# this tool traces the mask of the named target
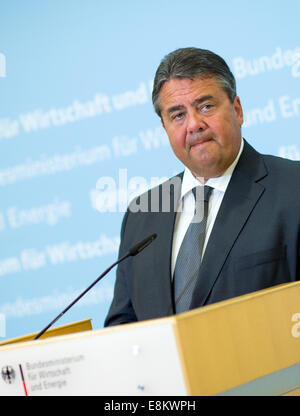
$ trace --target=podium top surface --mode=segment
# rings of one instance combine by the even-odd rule
[[[52,337],[60,336],[68,334],[76,333],[84,331],[92,330],[91,319],[83,320],[63,325],[50,329],[43,334],[40,339],[44,339]],[[0,347],[13,344],[26,342],[33,341],[35,337],[38,333],[29,334],[17,337],[0,342]],[[2,347],[1,350],[2,352]]]

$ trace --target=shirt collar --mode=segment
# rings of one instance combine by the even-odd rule
[[[239,151],[237,156],[231,165],[227,169],[220,177],[212,178],[208,179],[205,185],[210,186],[222,192],[225,192],[234,170],[238,161],[243,150],[244,145],[244,141],[242,138]],[[182,184],[181,191],[181,199],[196,186],[202,185],[195,177],[189,169],[185,167]]]

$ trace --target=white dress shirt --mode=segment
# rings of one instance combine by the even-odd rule
[[[172,247],[172,254],[171,271],[173,277],[177,256],[183,239],[189,225],[194,215],[195,205],[195,199],[192,190],[195,186],[204,185],[198,181],[188,168],[185,168],[181,190],[180,205],[176,217]],[[244,142],[242,138],[239,152],[235,160],[227,169],[222,176],[208,179],[205,185],[214,188],[211,194],[209,201],[208,216],[207,220],[206,233],[202,255],[202,258],[205,251],[209,237],[211,232],[219,209],[232,174],[242,152],[244,146]]]

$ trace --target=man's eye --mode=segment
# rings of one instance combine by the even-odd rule
[[[203,106],[202,105],[201,110],[206,111],[210,110],[213,106],[213,105],[208,104]]]
[[[174,115],[173,118],[175,120],[179,120],[183,117],[183,113],[178,113]]]

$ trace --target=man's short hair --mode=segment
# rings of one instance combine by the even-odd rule
[[[232,73],[223,58],[208,50],[190,47],[188,48],[181,48],[174,51],[163,58],[156,72],[153,85],[152,100],[154,107],[156,113],[161,117],[161,109],[159,99],[160,91],[164,83],[172,79],[182,79],[187,78],[192,80],[196,78],[202,78],[202,79],[215,77],[219,81],[220,85],[226,92],[230,101],[233,102],[236,95],[236,82]]]

